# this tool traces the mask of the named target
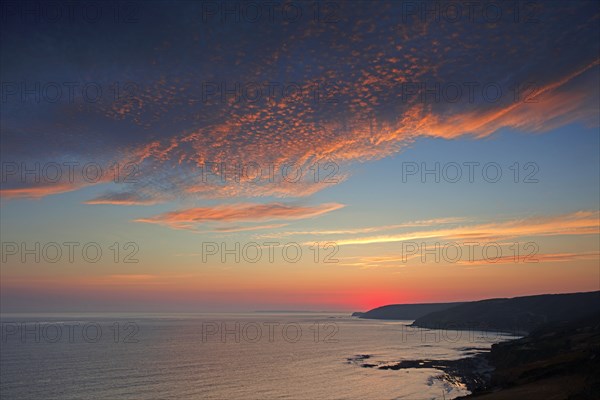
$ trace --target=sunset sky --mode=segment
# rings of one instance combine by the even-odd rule
[[[130,3],[101,3],[101,17],[92,21],[76,9],[73,17],[23,13],[16,2],[3,7],[1,29],[1,236],[0,305],[2,312],[143,311],[364,310],[385,304],[470,300],[521,295],[599,290],[600,286],[600,114],[599,5],[595,2],[539,2],[537,7],[518,10],[504,2],[501,17],[447,18],[410,13],[405,2],[382,4],[355,1],[323,3],[318,11],[313,2],[291,2],[302,14],[275,12],[270,19],[264,13],[253,22],[238,1],[227,15],[216,2]],[[463,258],[451,261],[455,248],[422,253],[422,243],[434,250],[436,245],[459,244]],[[262,257],[253,263],[255,244],[262,248]],[[81,249],[91,242],[95,246],[85,259]],[[236,249],[241,261],[219,248]],[[103,253],[95,263],[90,261],[99,246]],[[469,260],[466,243],[477,243]],[[76,242],[71,261],[66,244]],[[297,262],[292,262],[299,247],[302,252]]]

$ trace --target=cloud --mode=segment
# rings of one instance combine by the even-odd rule
[[[275,229],[287,226],[289,224],[271,224],[267,225],[259,225],[246,227],[238,226],[231,226],[217,227],[213,229],[215,230],[202,232],[200,233],[231,233],[249,231],[259,230],[266,229]]]
[[[459,105],[449,110],[440,110],[438,106],[416,103],[399,104],[392,117],[381,117],[371,113],[380,105],[367,103],[352,116],[343,115],[343,121],[322,119],[318,124],[306,123],[314,116],[297,104],[289,110],[267,105],[258,109],[247,107],[244,112],[236,110],[222,123],[181,135],[177,139],[143,146],[132,151],[139,163],[148,163],[148,170],[170,169],[174,161],[188,178],[175,185],[175,191],[181,195],[215,199],[235,197],[301,197],[308,196],[348,179],[350,166],[354,163],[380,159],[401,151],[419,137],[430,136],[454,139],[466,136],[481,138],[488,136],[503,128],[512,128],[530,132],[544,131],[577,121],[585,121],[595,125],[597,94],[589,90],[590,84],[587,79],[577,85],[568,85],[591,70],[597,71],[599,64],[596,60],[563,77],[536,88],[535,102],[513,101],[491,105],[477,104],[470,106]],[[225,166],[215,171],[206,179],[207,164]],[[248,177],[235,170],[255,169]],[[320,164],[322,174],[315,179],[314,172]],[[341,91],[346,96],[350,96],[354,88]],[[334,175],[332,180],[324,179],[328,172]],[[322,171],[324,165],[331,167],[329,171]]]
[[[364,233],[369,233],[390,230],[413,227],[434,226],[444,224],[451,224],[465,221],[465,218],[460,218],[454,217],[452,218],[442,218],[409,222],[398,224],[347,229],[327,230],[295,231],[290,231],[266,234],[257,235],[258,238],[277,238],[289,236],[312,235],[344,235]]]
[[[16,199],[21,198],[38,199],[52,195],[65,193],[78,190],[83,186],[78,185],[69,184],[64,184],[33,185],[22,187],[4,188],[0,189],[0,196],[7,199]]]
[[[199,225],[219,223],[257,222],[275,220],[295,220],[316,217],[344,207],[344,205],[336,203],[329,203],[316,206],[303,206],[278,203],[257,204],[247,203],[234,204],[208,207],[199,207],[169,212],[152,217],[136,219],[135,221],[162,225],[177,229],[183,229],[196,230]],[[225,228],[224,232],[240,230],[239,228]],[[264,229],[264,226],[255,226],[254,229]],[[250,226],[243,230],[251,230]],[[223,229],[218,227],[213,230]]]
[[[450,139],[468,135],[480,138],[488,136],[502,128],[514,128],[529,132],[546,131],[578,120],[596,123],[594,110],[597,104],[594,100],[595,94],[581,87],[581,83],[574,87],[565,87],[570,82],[592,69],[597,73],[600,60],[596,59],[590,63],[557,80],[541,87],[533,82],[523,92],[519,100],[505,106],[484,110],[478,110],[446,116],[439,116],[432,114],[423,118],[422,123],[422,131],[428,135]]]
[[[134,31],[120,26],[103,35],[89,32],[89,27],[73,23],[69,28],[38,31],[36,26],[26,26],[30,35],[16,35],[7,27],[6,65],[2,65],[2,81],[19,86],[23,75],[33,82],[74,82],[86,77],[104,89],[105,97],[93,104],[78,96],[73,102],[22,102],[19,95],[10,95],[3,105],[2,158],[45,160],[72,155],[77,159],[105,160],[103,167],[131,162],[140,167],[137,181],[125,184],[124,193],[140,193],[141,199],[110,193],[87,202],[93,204],[145,204],[163,201],[166,193],[172,198],[204,199],[308,197],[349,178],[352,165],[397,154],[421,137],[441,137],[450,140],[465,136],[483,138],[507,127],[536,133],[577,121],[597,125],[598,75],[597,8],[585,2],[562,4],[556,2],[544,8],[543,23],[517,23],[507,16],[495,24],[462,20],[455,23],[424,21],[401,23],[402,1],[374,7],[366,2],[350,6],[339,4],[344,17],[337,24],[260,24],[261,30],[243,23],[214,26],[215,21],[197,26],[187,17],[202,12],[192,2],[174,10],[158,3],[143,8],[151,16],[138,22]],[[425,98],[409,90],[411,84],[433,88],[456,84],[464,91],[457,101]],[[3,183],[2,196],[36,197],[80,188],[56,185],[52,191],[37,190],[35,183],[21,189],[11,180]],[[513,88],[532,82],[537,90],[534,104],[515,98]],[[501,86],[503,96],[490,102],[482,90],[489,83]],[[72,50],[97,48],[74,68]],[[29,61],[43,53],[51,71]],[[212,171],[206,178],[208,163],[225,164],[225,170]],[[297,180],[281,171],[289,166],[301,172]],[[135,46],[114,46],[115,37],[122,43],[143,43]],[[178,29],[161,29],[156,24],[176,24]],[[477,84],[472,97],[464,83]],[[219,40],[207,40],[218,29]],[[260,98],[251,97],[259,87]],[[236,174],[238,164],[246,173]],[[125,60],[116,68],[114,59]],[[257,164],[263,174],[255,175]],[[118,97],[114,85],[120,83]]]
[[[345,266],[358,267],[362,269],[387,268],[396,268],[404,266],[407,260],[412,257],[405,257],[394,255],[390,255],[388,256],[368,256],[346,257],[339,259],[341,265]]]
[[[123,192],[110,192],[90,200],[83,202],[86,204],[100,204],[107,205],[105,204],[120,205],[152,205],[157,204],[163,202],[158,197],[153,197],[145,196],[139,193]]]
[[[485,259],[469,259],[470,256],[466,256],[458,260],[440,260],[445,263],[463,266],[485,265],[490,264],[496,265],[540,263],[569,262],[583,260],[598,260],[600,257],[600,253],[596,252],[570,253],[567,252],[563,253],[546,253],[524,254],[515,254],[506,256],[492,257]],[[422,260],[423,255],[418,253],[378,256],[366,256],[346,257],[340,258],[340,265],[352,267],[358,267],[362,269],[399,268],[408,266],[410,260],[417,259]],[[507,246],[512,246],[515,244],[507,244]]]
[[[466,225],[452,228],[406,232],[396,234],[375,236],[366,236],[336,240],[337,245],[360,245],[409,241],[441,239],[449,241],[496,241],[502,239],[518,237],[552,236],[563,235],[585,235],[600,234],[600,228],[598,224],[599,213],[595,211],[580,211],[574,213],[554,216],[538,217],[471,225]]]
[[[557,262],[568,262],[580,260],[598,260],[600,257],[600,253],[596,252],[570,253],[567,252],[563,253],[539,253],[528,255],[523,254],[519,255],[504,256],[487,259],[467,260],[461,260],[456,262],[456,264],[461,265],[486,264],[518,264]]]

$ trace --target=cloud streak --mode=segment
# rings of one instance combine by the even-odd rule
[[[196,230],[199,226],[217,223],[259,222],[277,220],[296,220],[315,217],[343,208],[344,204],[334,203],[329,203],[316,206],[305,206],[276,203],[257,204],[253,203],[240,203],[208,207],[197,207],[164,213],[153,217],[136,219],[135,222],[139,222],[163,225],[176,229]],[[251,227],[241,228],[217,227],[215,231],[230,232],[253,229]],[[265,229],[266,226],[254,226],[254,229]]]
[[[365,236],[338,240],[334,241],[340,246],[351,245],[361,245],[421,240],[422,241],[437,239],[451,241],[493,241],[510,238],[519,237],[553,236],[564,235],[591,235],[600,233],[600,227],[598,223],[599,213],[595,211],[580,211],[574,213],[562,215],[541,217],[535,217],[482,224],[466,225],[452,228],[406,232],[396,234],[373,236]]]
[[[365,227],[349,229],[325,230],[297,231],[290,231],[259,235],[258,238],[279,238],[289,236],[294,236],[309,235],[313,236],[326,235],[345,235],[365,233],[369,233],[406,228],[416,227],[433,226],[447,224],[453,224],[465,221],[467,219],[455,217],[456,218],[442,218],[409,222],[391,225]]]

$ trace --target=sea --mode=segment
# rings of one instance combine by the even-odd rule
[[[387,321],[362,319],[338,313],[282,312],[257,312],[253,313],[187,314],[59,314],[47,315],[3,314],[0,320],[2,336],[0,342],[0,396],[1,400],[16,399],[334,399],[450,399],[470,393],[460,380],[448,379],[443,371],[432,368],[379,369],[406,360],[456,360],[489,350],[492,344],[514,338],[501,333],[472,331],[432,330],[410,327],[411,321]]]

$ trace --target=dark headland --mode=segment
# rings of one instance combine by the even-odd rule
[[[539,400],[566,399],[572,400],[589,399],[600,400],[600,291],[582,293],[541,295],[511,298],[491,299],[472,302],[431,304],[433,311],[418,315],[424,305],[394,305],[381,307],[360,314],[359,318],[382,319],[411,319],[407,315],[417,315],[412,326],[430,329],[457,329],[498,331],[527,335],[522,338],[493,345],[490,352],[465,359],[453,366],[452,372],[462,380],[473,393],[465,398],[486,400],[523,399]],[[479,360],[483,360],[494,368],[483,384],[469,384],[482,378],[472,365],[479,365]],[[431,360],[418,360],[422,362],[431,362]]]
[[[434,312],[445,310],[449,308],[464,303],[424,303],[422,304],[400,304],[388,305],[376,308],[366,312],[356,312],[351,315],[367,319],[403,320],[414,320]]]

